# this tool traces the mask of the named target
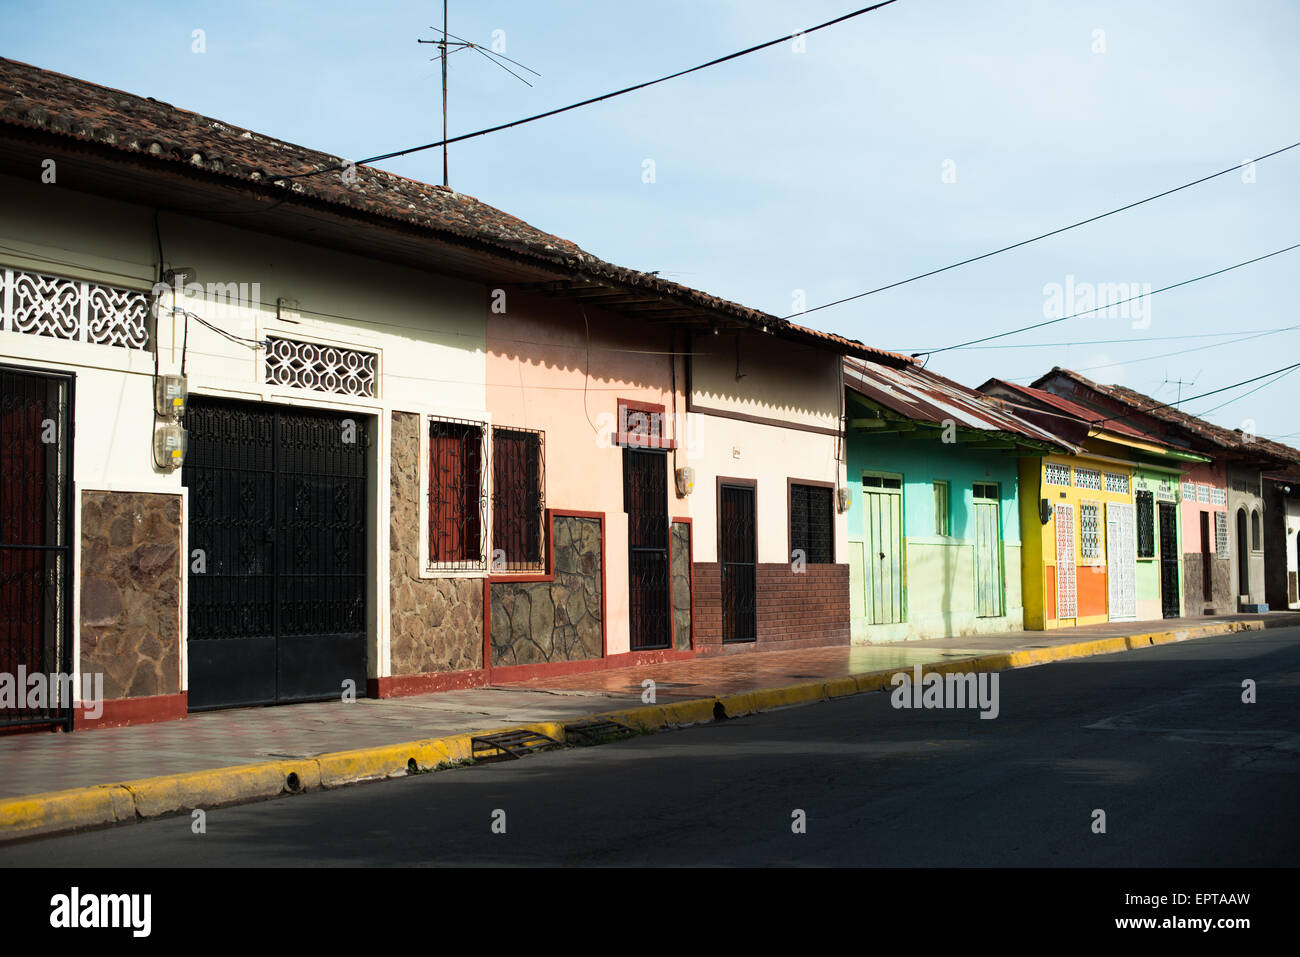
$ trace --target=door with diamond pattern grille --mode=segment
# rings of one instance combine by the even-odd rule
[[[349,680],[358,694],[364,694],[366,671],[367,488],[368,422],[364,416],[195,397],[187,414],[188,446],[182,482],[189,491],[188,656],[190,710],[340,698]]]

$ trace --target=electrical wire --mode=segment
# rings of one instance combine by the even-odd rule
[[[1169,357],[1187,354],[1193,352],[1224,347],[1234,344],[1284,332],[1300,329],[1300,325],[1293,326],[1249,334],[1223,342],[1209,344],[1176,351],[1101,364],[1072,370],[1077,373],[1082,373]],[[1035,378],[1037,374],[1030,376],[1021,376],[1007,380],[1012,382]]]
[[[1239,170],[1245,163],[1233,166],[1114,209],[1006,246],[898,281],[795,313],[781,318],[787,320],[849,302],[892,289],[957,268],[992,257],[1106,218]],[[1300,146],[1300,141],[1245,162],[1256,163],[1283,153]]]
[[[1080,317],[1111,308],[1220,275],[1282,254],[1300,248],[1300,242],[1242,262],[1128,298],[1112,302],[1108,302],[1090,309],[1036,323],[1011,330],[920,353],[915,353],[914,357],[921,355],[932,355],[963,348]]]
[[[1228,332],[1121,338],[1030,343],[971,346],[971,350],[999,350],[1067,347],[1088,345],[1129,344],[1143,342],[1168,341],[1209,338],[1224,338],[1237,335],[1237,330]],[[886,347],[886,351],[921,355],[930,354],[925,350],[916,350],[912,348],[902,348]],[[1296,327],[1280,327],[1272,329],[1245,330],[1245,334],[1279,332]]]
[[[358,167],[431,149],[523,125],[640,90],[751,54],[814,32],[819,31],[890,5],[898,0],[884,0],[879,3],[858,9],[820,24],[673,73],[521,119],[414,147],[381,154],[360,160],[353,164],[344,164],[301,173],[268,177],[273,180],[290,180],[342,170],[349,166]]]
[[[1249,396],[1263,389],[1275,384],[1293,373],[1297,370],[1293,368],[1272,379],[1241,395],[1217,405],[1198,414],[1198,417],[1203,417]]]

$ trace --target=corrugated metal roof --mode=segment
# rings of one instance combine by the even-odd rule
[[[1045,404],[1082,421],[1101,431],[1107,431],[1130,438],[1181,451],[1180,447],[1106,414],[1075,401],[1035,387],[1021,385],[998,379],[990,380],[1029,399]]]
[[[902,418],[941,426],[953,421],[957,428],[991,433],[1022,441],[1026,440],[1066,451],[1077,452],[1078,448],[1064,439],[1001,408],[989,397],[936,373],[924,369],[916,362],[904,368],[895,368],[851,358],[844,360],[844,374],[847,387]]]

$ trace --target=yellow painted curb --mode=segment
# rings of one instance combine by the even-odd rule
[[[472,737],[508,730],[533,730],[565,743],[565,722],[538,723],[319,755],[177,774],[0,800],[0,842],[99,826],[198,808],[204,808],[407,774],[413,761],[420,772],[472,757]],[[645,732],[667,727],[709,722],[720,716],[732,717],[890,688],[892,675],[903,669],[895,668],[838,678],[732,694],[621,709],[574,720],[611,719]],[[1265,629],[1265,621],[1251,620],[1084,641],[1064,645],[989,654],[922,665],[923,674],[1004,670],[1197,638]]]

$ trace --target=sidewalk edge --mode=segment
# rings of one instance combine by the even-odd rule
[[[272,798],[430,770],[471,757],[471,737],[503,730],[528,728],[566,743],[564,725],[571,722],[543,722],[317,755],[298,759],[283,759],[0,799],[0,843],[85,829],[179,812]],[[571,720],[610,718],[645,732],[700,723],[886,689],[898,667],[845,677],[711,697],[619,709]],[[1268,628],[1270,623],[1256,619],[1076,642],[1063,645],[986,654],[923,664],[923,673],[1009,670],[1069,659],[1114,653],[1167,643]]]

